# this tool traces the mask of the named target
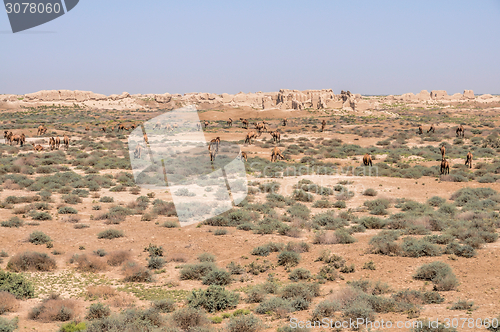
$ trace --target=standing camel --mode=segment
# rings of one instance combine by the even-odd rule
[[[240,118],[240,119],[242,123],[242,125],[244,129],[248,129],[248,127],[249,123],[247,119]]]
[[[145,133],[144,132],[143,137],[144,139],[147,144],[149,144],[147,134]]]
[[[460,137],[464,138],[465,130],[463,126],[464,125],[460,125],[456,130],[456,136],[459,137]]]
[[[283,126],[286,126],[287,124],[287,118],[284,118],[283,121]]]
[[[278,160],[278,157],[282,158],[280,159],[285,159],[283,155],[281,153],[280,149],[278,147],[274,147],[271,154],[271,162],[274,162]]]
[[[324,131],[326,125],[326,121],[324,120],[322,120],[321,125],[321,132],[325,132]]]
[[[432,131],[432,133],[435,133],[435,128],[434,124],[432,124],[427,132],[428,133]]]
[[[364,166],[372,166],[372,160],[371,156],[367,153],[363,156],[363,162]]]
[[[277,130],[274,132],[272,132],[270,133],[273,139],[273,142],[278,143],[280,143],[280,136],[281,136],[279,131]]]
[[[444,159],[443,159],[441,163],[440,171],[442,175],[443,173],[444,175],[449,174],[449,170],[450,166],[448,161]]]
[[[37,136],[40,136],[45,133],[46,129],[44,126],[45,125],[41,125],[38,127]]]
[[[256,133],[253,131],[249,132],[246,136],[245,143],[251,144],[251,139],[254,139],[258,137]]]
[[[56,149],[59,150],[61,142],[60,138],[57,136],[55,140]]]
[[[24,133],[23,132],[20,136],[20,146],[22,147],[24,146],[26,141],[26,137]]]
[[[49,140],[49,146],[51,151],[55,149],[55,139],[52,137],[50,137]]]
[[[204,125],[205,129],[208,127],[209,123],[206,119],[204,122]]]
[[[466,157],[466,160],[465,165],[468,165],[471,170],[472,167],[472,162],[473,156],[471,152],[469,151]]]
[[[213,162],[215,160],[217,152],[217,150],[213,148],[211,144],[209,144],[208,149],[210,156],[210,161]]]
[[[446,151],[444,144],[442,147],[441,145],[440,151],[442,155],[442,160],[446,159],[445,158],[445,149]]]
[[[212,146],[215,146],[215,152],[218,153],[220,141],[220,137],[215,137],[217,138],[212,139],[209,144],[209,149],[212,149]]]
[[[240,156],[240,160],[246,159],[244,160],[247,161],[247,153],[242,151]]]
[[[137,159],[141,159],[143,148],[142,146],[138,144],[134,150],[134,158]]]
[[[227,124],[229,127],[233,127],[232,126],[233,121],[230,117],[228,121],[227,120]]]
[[[420,125],[418,129],[418,130],[417,134],[422,135],[423,133],[423,127]]]
[[[9,140],[10,142],[10,139],[9,139],[12,133],[12,132],[9,133],[8,131],[4,131],[4,139],[6,144]]]
[[[66,135],[64,135],[63,142],[64,145],[66,150],[68,150],[69,146],[69,142],[70,140],[68,136]]]

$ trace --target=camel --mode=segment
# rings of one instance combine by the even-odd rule
[[[216,149],[213,149],[211,144],[209,144],[208,149],[210,156],[210,161],[212,162],[214,161],[216,157],[217,151]]]
[[[460,125],[456,130],[456,136],[459,137],[460,137],[464,138],[465,130],[463,126],[464,125]]]
[[[227,120],[227,124],[229,127],[233,127],[232,126],[233,121],[230,117],[228,121]]]
[[[45,133],[47,129],[46,129],[44,125],[41,125],[38,127],[37,136],[40,136]]]
[[[33,147],[34,151],[39,152],[39,151],[43,151],[44,150],[43,146],[42,146],[38,144],[36,146],[34,145]]]
[[[472,167],[472,162],[473,156],[471,152],[469,151],[466,157],[466,160],[465,165],[468,165],[471,170]]]
[[[428,133],[432,131],[432,133],[435,133],[435,126],[432,124],[427,132]]]
[[[6,144],[9,140],[9,133],[8,131],[4,131],[4,138]]]
[[[248,127],[249,123],[247,119],[240,118],[240,119],[242,123],[242,125],[244,129],[248,129]]]
[[[321,125],[321,132],[325,132],[324,131],[326,125],[326,121],[324,120],[322,120]]]
[[[56,149],[59,150],[61,142],[60,138],[57,136],[55,140]]]
[[[143,148],[141,145],[137,145],[134,151],[134,158],[137,159],[141,159]]]
[[[130,127],[131,130],[132,128],[132,130],[136,128],[136,125],[132,124]]]
[[[372,166],[372,160],[371,156],[367,153],[363,156],[363,162],[364,166]]]
[[[423,128],[421,125],[418,127],[418,130],[417,134],[422,135],[423,133]]]
[[[247,133],[245,141],[245,143],[251,144],[251,139],[254,139],[258,137],[258,136],[254,131],[250,131],[252,132]]]
[[[196,124],[197,130],[201,130],[201,124],[199,123]]]
[[[273,139],[273,142],[280,143],[280,133],[277,129],[275,132],[272,132],[270,133]]]
[[[444,144],[442,147],[441,145],[440,151],[442,155],[442,160],[446,159],[445,158],[445,149],[446,151]]]
[[[165,129],[168,131],[172,131],[173,130],[171,125],[170,124],[166,124]]]
[[[449,170],[450,166],[448,161],[445,159],[443,159],[441,163],[441,165],[440,170],[441,174],[449,174]]]
[[[106,127],[101,127],[103,128],[99,129],[105,133],[106,131]]]
[[[68,136],[66,135],[64,135],[63,142],[64,145],[66,150],[68,150],[69,146],[69,142],[70,140]]]
[[[126,125],[120,124],[119,126],[118,124],[117,131],[123,130],[127,130],[128,129],[124,126]]]
[[[11,146],[14,141],[16,142],[16,145],[20,143],[21,143],[21,136],[16,134],[17,135],[11,135],[10,138],[10,144]]]
[[[143,136],[146,143],[149,144],[147,134],[145,133],[144,132]]]
[[[215,152],[218,153],[219,146],[220,142],[220,137],[216,137],[216,138],[211,140],[209,144],[209,149],[211,149],[214,144],[215,146]]]
[[[90,131],[90,127],[88,125],[85,127],[85,131]]]
[[[23,132],[20,136],[20,146],[23,147],[25,145],[26,141],[26,137],[24,133]]]
[[[282,158],[280,159],[285,159],[283,155],[281,153],[280,149],[278,147],[274,147],[271,154],[271,162],[274,162],[278,160],[278,157]]]
[[[54,150],[55,146],[55,139],[52,137],[50,137],[49,140],[49,144],[50,150]]]
[[[206,119],[204,122],[204,125],[205,129],[208,127],[209,123]]]
[[[287,124],[287,118],[284,118],[283,121],[283,126],[286,126]]]
[[[247,153],[242,151],[240,156],[240,160],[246,159],[244,160],[247,161]]]

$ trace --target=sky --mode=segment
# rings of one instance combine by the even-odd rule
[[[500,0],[386,0],[323,0],[286,1],[276,0],[181,1],[159,0],[81,0],[73,10],[55,20],[23,32],[12,34],[6,12],[0,11],[0,94],[22,94],[45,90],[83,90],[106,94],[123,93],[173,93],[206,92],[212,93],[267,92],[283,89],[332,89],[336,93],[346,90],[367,95],[383,95],[436,90],[446,90],[450,95],[470,88],[476,93],[500,94]]]

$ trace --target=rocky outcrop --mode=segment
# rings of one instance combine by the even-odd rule
[[[464,90],[463,97],[469,99],[474,99],[475,97],[473,90]]]

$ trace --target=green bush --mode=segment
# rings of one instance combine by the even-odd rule
[[[125,236],[123,232],[123,231],[115,229],[108,229],[101,232],[97,234],[98,239],[113,239],[123,237]]]
[[[435,290],[440,291],[447,291],[457,289],[458,281],[450,266],[448,264],[438,261],[430,263],[421,266],[413,277],[419,280],[428,280],[433,282]]]
[[[174,312],[176,307],[176,302],[172,299],[163,299],[161,300],[153,301],[152,303],[152,307],[156,310],[162,313],[167,313]]]
[[[78,322],[80,323],[74,322],[68,322],[70,323],[63,324],[59,330],[59,332],[81,332],[86,331],[86,323],[84,322]]]
[[[188,305],[195,308],[202,308],[206,310],[211,313],[218,311],[225,310],[231,308],[236,307],[239,301],[239,294],[235,292],[227,291],[224,287],[216,285],[211,285],[205,290],[200,289],[198,290],[193,290],[187,299]]]
[[[85,319],[89,320],[100,319],[111,315],[111,311],[109,307],[101,303],[94,303],[90,305],[90,306],[86,316]]]
[[[29,242],[34,244],[36,245],[47,244],[47,243],[52,241],[52,240],[49,236],[44,233],[40,231],[35,231],[31,233],[29,237]]]
[[[217,268],[215,264],[211,262],[202,262],[197,264],[188,264],[184,265],[180,271],[180,280],[200,280],[209,273]]]
[[[273,297],[264,301],[263,301],[255,308],[255,312],[259,314],[265,314],[271,312],[276,313],[279,315],[285,315],[296,310],[292,305],[290,300],[284,299],[280,297]]]
[[[52,220],[52,216],[49,213],[45,212],[36,212],[31,215],[33,220]]]
[[[289,277],[290,280],[296,282],[303,280],[308,280],[313,277],[310,271],[304,268],[297,268],[290,272]]]
[[[71,207],[65,206],[60,208],[59,207],[58,213],[61,214],[77,214],[78,212],[77,210]]]
[[[153,256],[148,259],[148,264],[147,266],[149,269],[156,270],[160,269],[165,265],[166,261],[161,257],[157,256]]]
[[[363,193],[363,195],[368,196],[375,196],[377,195],[377,191],[371,188],[366,189]]]
[[[216,269],[211,271],[204,277],[203,276],[202,283],[205,285],[218,285],[223,286],[227,285],[231,283],[231,274],[228,272],[224,270],[220,270]]]
[[[286,266],[291,267],[298,265],[298,264],[300,260],[300,256],[298,253],[291,251],[282,251],[278,256],[278,265]]]
[[[18,299],[25,299],[34,297],[34,288],[33,284],[29,281],[21,274],[4,271],[0,269],[0,292],[4,291],[12,294]]]
[[[228,332],[257,332],[263,330],[264,326],[261,320],[257,317],[252,314],[247,315],[243,315],[235,316],[231,317],[226,327]]]
[[[144,311],[136,309],[128,309],[117,315],[113,315],[100,319],[98,319],[88,322],[86,332],[120,331],[151,331],[162,325],[162,320],[158,312],[153,309],[144,310]]]
[[[398,243],[393,242],[399,238],[399,233],[396,231],[383,230],[378,234],[370,239],[369,243],[370,247],[370,252],[374,254],[379,254],[392,256],[396,256],[400,254],[401,249]]]
[[[15,318],[11,320],[1,317],[0,318],[0,331],[3,332],[14,332],[18,327],[18,318]]]
[[[15,216],[6,221],[2,221],[1,224],[2,227],[18,228],[23,226],[24,225],[24,221],[16,216]]]
[[[454,303],[450,309],[453,310],[472,310],[475,302],[463,300],[460,300],[455,303]]]
[[[404,256],[411,257],[436,256],[441,256],[442,252],[439,246],[431,243],[423,239],[418,239],[410,237],[405,237],[401,246]]]
[[[144,248],[144,252],[148,252],[148,253],[150,257],[163,256],[164,252],[164,250],[162,246],[158,246],[150,243],[147,247]]]
[[[447,254],[454,254],[454,255],[463,257],[467,258],[471,258],[475,256],[476,256],[476,250],[472,247],[468,245],[460,245],[460,244],[456,242],[452,242],[447,245],[445,252]]]
[[[336,243],[343,244],[348,244],[352,243],[357,242],[357,239],[351,235],[349,233],[346,229],[337,229],[335,232]]]
[[[106,196],[104,196],[100,198],[99,202],[109,203],[114,202],[114,198],[112,197]]]
[[[364,217],[359,220],[359,224],[364,226],[367,229],[381,229],[385,227],[386,225],[386,221],[382,219],[376,217],[372,217],[370,216],[368,217]]]
[[[442,204],[446,202],[446,199],[442,198],[438,196],[434,196],[427,200],[427,204],[434,207],[438,207],[442,205]]]

